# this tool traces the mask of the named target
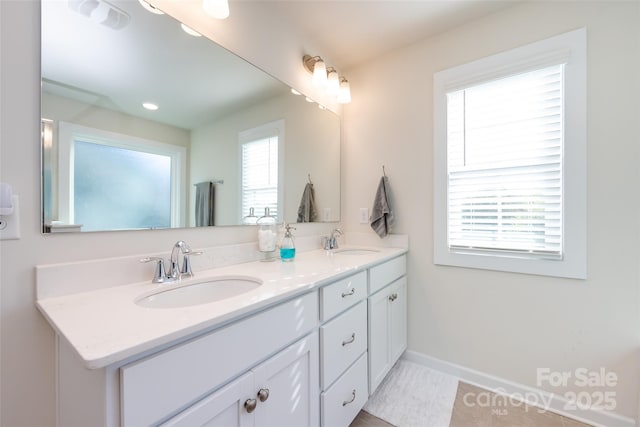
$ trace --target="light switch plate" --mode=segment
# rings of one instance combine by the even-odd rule
[[[359,222],[362,224],[367,224],[369,221],[369,212],[368,208],[360,208],[359,218]]]
[[[15,240],[20,239],[20,233],[19,200],[18,196],[14,194],[12,197],[12,202],[14,209],[11,215],[4,216],[0,216],[0,240]]]

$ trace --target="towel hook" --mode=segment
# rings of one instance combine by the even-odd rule
[[[386,175],[385,166],[383,165],[382,164],[383,176],[386,177]]]
[[[309,184],[313,184],[310,177],[310,174],[308,174],[308,180]]]

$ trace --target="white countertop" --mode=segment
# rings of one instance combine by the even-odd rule
[[[96,369],[117,363],[136,355],[222,325],[323,285],[352,273],[369,267],[407,252],[404,248],[375,247],[376,252],[359,255],[332,253],[322,250],[315,250],[297,254],[294,262],[251,262],[196,272],[196,276],[181,283],[199,282],[218,276],[249,276],[263,279],[263,284],[256,289],[237,296],[214,302],[179,308],[144,308],[134,303],[138,297],[162,286],[148,281],[53,297],[38,299],[37,306],[58,334],[65,338],[80,356],[87,368]]]

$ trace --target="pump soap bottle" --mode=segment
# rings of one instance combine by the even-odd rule
[[[280,256],[283,262],[289,262],[294,260],[295,254],[295,246],[293,236],[291,232],[292,228],[294,230],[296,229],[289,224],[285,224],[285,231],[280,247]]]

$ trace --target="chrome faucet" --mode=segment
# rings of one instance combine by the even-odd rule
[[[168,278],[175,280],[179,279],[181,275],[181,270],[179,265],[179,261],[178,257],[180,253],[185,254],[185,255],[191,253],[191,249],[184,241],[180,240],[174,244],[171,254],[169,262],[169,268],[167,272]]]
[[[342,229],[336,228],[331,233],[329,237],[325,237],[323,240],[324,244],[323,243],[325,251],[326,250],[330,250],[337,249],[338,247],[338,242],[336,234],[340,236],[343,235]]]
[[[190,248],[184,241],[180,240],[174,244],[170,255],[168,268],[165,268],[165,260],[160,257],[149,257],[141,259],[140,262],[145,263],[154,261],[157,262],[152,283],[170,283],[179,280],[183,277],[191,277],[194,275],[191,267],[190,255],[201,255],[204,252],[193,252]],[[182,264],[180,267],[179,257],[181,253],[183,256]]]

